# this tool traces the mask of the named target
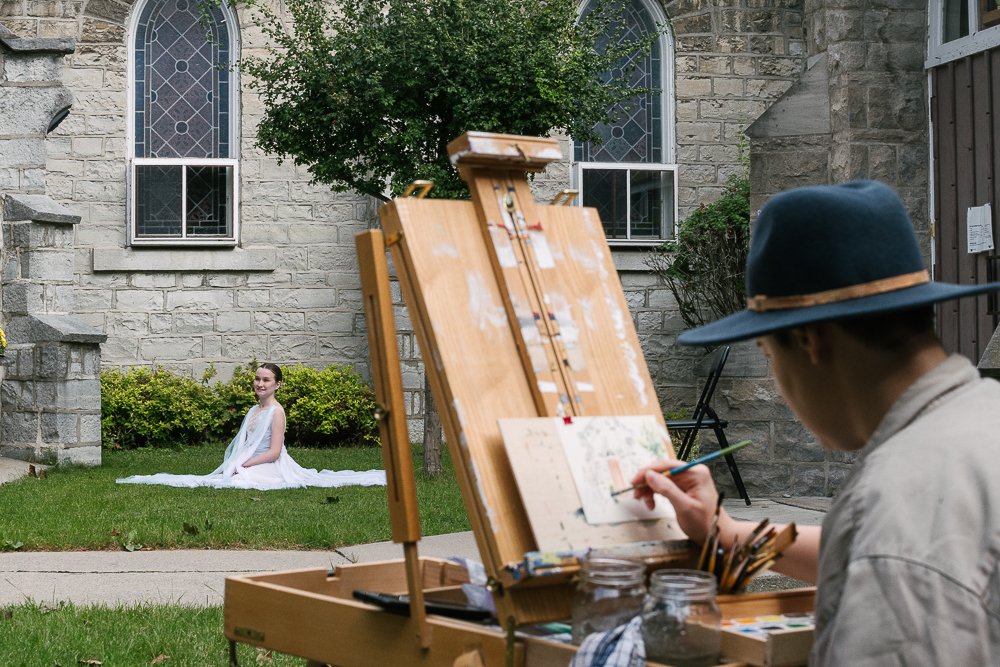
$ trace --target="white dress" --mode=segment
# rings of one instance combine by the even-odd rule
[[[253,406],[246,415],[238,433],[226,449],[223,462],[216,470],[206,475],[160,473],[149,475],[137,475],[117,479],[117,483],[163,485],[191,488],[198,487],[231,488],[266,490],[305,487],[337,487],[351,485],[386,485],[385,470],[354,471],[350,470],[320,470],[303,468],[292,459],[283,443],[279,457],[273,462],[260,464],[245,468],[242,464],[258,453],[266,450],[270,447],[271,425],[275,405],[262,411],[260,406]]]

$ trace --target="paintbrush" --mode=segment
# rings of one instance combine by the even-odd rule
[[[717,502],[713,518],[699,557],[698,570],[704,570],[706,565],[710,546],[714,536],[717,532],[718,523],[724,495],[721,491],[718,495]]]
[[[698,458],[674,469],[663,472],[664,476],[675,476],[686,471],[695,466],[715,459],[716,458],[729,454],[750,444],[751,440],[745,440]],[[647,486],[646,484],[640,484],[620,490],[612,492],[610,496],[614,497]]]

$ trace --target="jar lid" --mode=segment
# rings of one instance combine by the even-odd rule
[[[582,579],[588,582],[603,585],[616,586],[629,586],[641,583],[643,579],[644,567],[641,563],[624,559],[604,557],[587,557],[582,562],[581,575]]]
[[[661,569],[651,574],[650,581],[650,592],[655,595],[669,597],[681,597],[695,599],[714,597],[717,587],[717,582],[714,575],[703,571],[684,569]]]

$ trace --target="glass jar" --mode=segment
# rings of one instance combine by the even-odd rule
[[[580,576],[572,604],[572,635],[574,644],[580,644],[588,634],[605,631],[626,623],[641,612],[646,591],[643,581],[644,568],[641,563],[622,559],[601,557],[588,557],[582,562]]]
[[[721,614],[716,602],[716,578],[711,574],[696,570],[667,569],[654,572],[650,579],[650,589],[643,606],[643,637],[648,660],[666,663],[676,667],[699,667],[719,664],[721,636],[720,630]]]

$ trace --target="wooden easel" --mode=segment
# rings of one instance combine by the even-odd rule
[[[567,663],[575,649],[517,632],[528,624],[569,619],[576,561],[569,553],[537,558],[538,543],[507,458],[497,421],[501,418],[650,415],[663,425],[663,417],[596,210],[535,203],[526,175],[562,158],[555,140],[469,132],[448,145],[450,153],[472,193],[472,202],[402,197],[380,209],[383,229],[358,234],[357,244],[387,478],[393,540],[403,545],[404,561],[340,567],[332,576],[321,569],[227,578],[225,604],[227,638],[311,658],[316,664],[537,665]],[[418,557],[419,519],[405,417],[386,249],[388,245],[439,410],[458,481],[495,602],[501,630],[425,613],[424,598],[458,599],[465,574],[457,565]],[[689,565],[696,557],[684,535],[668,520],[591,527],[579,513],[535,523],[535,530],[571,535],[574,545],[613,541],[656,567]],[[353,589],[409,593],[411,614],[404,618],[350,598]],[[554,456],[546,476],[569,478],[568,464]],[[789,607],[781,603],[757,606],[767,614]],[[534,568],[540,560],[555,565]]]

